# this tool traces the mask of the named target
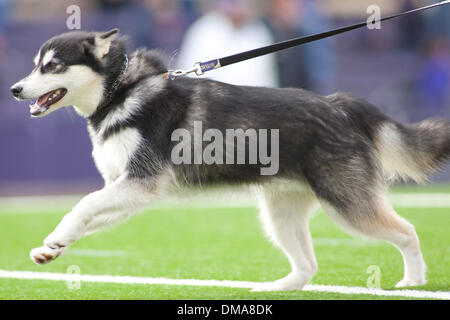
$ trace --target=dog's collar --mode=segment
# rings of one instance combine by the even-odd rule
[[[128,55],[126,54],[124,54],[124,63],[122,67],[122,69],[120,73],[116,79],[111,87],[110,91],[115,91],[119,85],[121,80],[122,80],[123,75],[126,73],[129,63]]]
[[[101,103],[101,107],[106,105],[110,103],[112,99],[113,94],[115,93],[119,86],[122,80],[124,75],[126,72],[128,68],[129,62],[128,55],[124,53],[124,61],[121,72],[120,73],[115,80],[109,89],[107,94],[102,104]]]

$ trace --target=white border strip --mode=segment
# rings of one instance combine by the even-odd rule
[[[211,286],[235,288],[253,288],[261,284],[258,282],[242,281],[220,280],[173,279],[127,276],[93,275],[82,275],[58,273],[35,272],[29,271],[16,271],[0,270],[0,278],[6,278],[36,280],[67,281],[77,281],[103,283],[128,284],[165,285],[202,286]],[[323,292],[345,294],[363,294],[379,296],[402,297],[409,298],[450,300],[450,292],[436,291],[404,290],[392,290],[372,289],[361,287],[331,286],[326,285],[307,285],[302,291]]]
[[[442,193],[393,193],[388,196],[393,206],[399,208],[450,208],[450,194]]]
[[[81,195],[74,195],[70,196],[29,196],[7,197],[0,197],[0,208],[4,211],[18,212],[27,214],[30,213],[42,212],[48,210],[52,213],[59,213],[64,210],[68,210],[76,204],[83,196]],[[243,193],[240,195],[233,195],[229,197],[221,195],[212,195],[208,196],[196,195],[191,196],[188,200],[175,198],[176,201],[161,200],[154,203],[148,208],[175,207],[185,206],[202,208],[217,207],[257,207],[255,199],[249,194]],[[444,193],[390,193],[389,198],[393,206],[397,208],[450,208],[450,194]]]

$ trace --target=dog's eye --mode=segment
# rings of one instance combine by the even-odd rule
[[[53,61],[51,61],[45,65],[45,70],[48,71],[53,71],[57,69],[59,65],[59,64]]]

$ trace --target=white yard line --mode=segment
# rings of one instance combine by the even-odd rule
[[[0,270],[0,278],[6,278],[36,280],[67,281],[76,281],[102,283],[129,284],[167,285],[204,286],[211,286],[235,288],[253,288],[262,283],[245,281],[215,280],[177,279],[143,277],[127,276],[95,275],[81,275],[58,273],[35,272],[27,271],[16,271]],[[369,295],[426,299],[437,299],[450,300],[450,292],[440,291],[402,290],[392,290],[372,289],[361,287],[331,286],[327,285],[307,285],[302,291],[317,292],[323,292],[345,294],[364,294]]]

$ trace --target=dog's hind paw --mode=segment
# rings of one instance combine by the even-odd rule
[[[51,262],[62,254],[65,248],[63,247],[55,248],[51,248],[45,245],[44,246],[31,250],[30,255],[31,260],[35,263],[38,264],[45,264]]]

